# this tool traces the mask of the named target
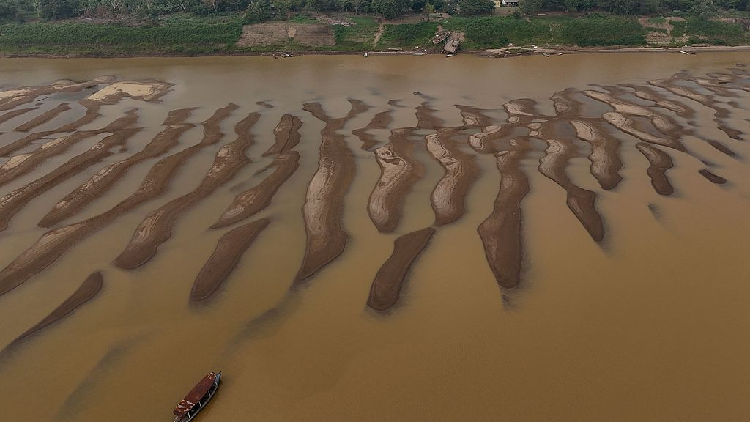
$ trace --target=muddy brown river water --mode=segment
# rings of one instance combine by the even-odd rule
[[[750,135],[750,60],[746,53],[621,53],[503,59],[423,57],[231,57],[70,60],[2,59],[0,63],[0,388],[2,421],[168,421],[175,405],[206,371],[223,370],[223,387],[197,421],[741,421],[750,413]]]

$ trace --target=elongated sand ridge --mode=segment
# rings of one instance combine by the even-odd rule
[[[29,121],[21,125],[17,126],[14,130],[18,132],[27,132],[35,128],[48,122],[56,117],[61,114],[71,109],[68,103],[62,103],[54,108],[45,112]]]
[[[125,113],[125,116],[119,118],[101,129],[77,132],[68,136],[64,136],[54,139],[43,144],[38,148],[30,153],[17,155],[13,157],[0,167],[0,186],[28,173],[50,158],[65,152],[74,145],[83,140],[98,135],[106,133],[116,133],[134,125],[138,121],[137,109],[133,109]]]
[[[392,131],[389,143],[374,150],[375,157],[381,170],[381,174],[370,195],[368,203],[368,212],[371,220],[378,230],[383,233],[389,233],[396,229],[403,213],[403,203],[406,195],[413,185],[423,174],[425,168],[412,156],[412,150],[414,146],[407,138],[410,131],[406,129]]]
[[[140,131],[142,128],[127,128],[107,137],[93,146],[85,152],[74,157],[44,176],[0,198],[0,231],[5,231],[11,218],[33,199],[65,180],[100,162],[112,154],[111,149],[124,146],[127,140]]]
[[[273,198],[276,193],[280,188],[296,171],[299,167],[300,154],[295,151],[289,151],[278,155],[268,167],[274,170],[257,185],[239,194],[210,228],[216,229],[233,224],[248,218],[263,210],[270,205]]]
[[[540,159],[538,168],[541,173],[565,189],[567,195],[566,203],[570,209],[593,239],[597,242],[603,240],[605,233],[603,219],[595,207],[596,196],[595,192],[579,187],[572,183],[565,171],[568,162],[576,153],[573,143],[565,137],[552,137],[555,135],[550,123],[545,123],[540,130],[540,135],[547,144],[544,156]]]
[[[164,193],[180,168],[185,164],[186,158],[195,153],[195,149],[188,149],[164,158],[157,162],[151,169],[142,182],[137,191],[107,211],[83,221],[46,232],[37,242],[23,252],[0,272],[0,296],[21,285],[34,275],[42,271],[78,243],[144,202],[157,197]],[[220,137],[219,123],[230,114],[234,107],[230,106],[220,109],[204,123],[206,130],[203,140],[208,145],[218,142]]]
[[[138,226],[130,242],[125,249],[115,260],[115,264],[122,269],[134,269],[146,263],[155,256],[158,246],[168,240],[171,236],[171,229],[179,216],[200,201],[207,197],[216,189],[230,180],[249,160],[244,153],[254,141],[249,132],[259,118],[259,114],[253,112],[235,126],[238,139],[221,147],[217,153],[213,164],[206,174],[198,187],[192,191],[171,201],[148,214]]]
[[[4,354],[11,350],[30,337],[44,330],[50,326],[62,320],[79,308],[94,298],[102,289],[104,284],[104,280],[101,272],[95,272],[88,276],[74,293],[64,301],[48,315],[39,322],[20,335],[0,351],[0,355]]]
[[[352,134],[358,137],[362,143],[361,148],[364,150],[369,150],[380,143],[375,136],[369,133],[370,130],[377,129],[387,129],[392,121],[391,111],[387,110],[376,114],[365,127],[353,130]]]
[[[106,190],[112,188],[133,166],[148,159],[160,156],[179,144],[179,137],[194,126],[188,123],[183,123],[189,116],[193,109],[172,110],[163,124],[169,126],[153,138],[143,149],[124,159],[108,165],[100,170],[88,180],[60,200],[40,221],[38,225],[46,228],[51,227],[81,211],[87,205],[103,194]]]
[[[300,143],[301,137],[299,130],[302,126],[302,123],[299,117],[288,114],[284,114],[279,123],[274,130],[275,143],[261,155],[265,156],[272,155],[277,155],[288,152],[298,145]]]
[[[455,222],[465,213],[465,200],[471,186],[479,176],[479,172],[475,156],[464,153],[457,147],[457,143],[453,138],[455,132],[448,130],[442,130],[435,134],[431,134],[426,137],[427,149],[445,170],[445,174],[438,182],[431,195],[431,204],[435,214],[435,224],[439,226]]]
[[[514,288],[520,284],[523,258],[522,220],[523,222],[521,203],[530,190],[528,178],[520,168],[520,163],[529,149],[528,139],[518,139],[513,141],[511,150],[496,153],[497,167],[501,174],[501,182],[499,191],[495,200],[493,212],[480,224],[477,230],[483,244],[488,263],[499,285],[505,288]]]
[[[436,230],[431,226],[399,237],[395,240],[393,252],[383,265],[379,269],[372,283],[367,303],[370,308],[380,311],[386,311],[397,303],[406,278],[414,262],[425,249]]]
[[[641,142],[636,145],[637,149],[646,157],[649,162],[649,167],[647,173],[651,180],[652,185],[657,193],[667,196],[674,194],[674,189],[667,176],[666,171],[673,167],[673,162],[670,156],[664,151],[653,145]]]
[[[344,251],[348,237],[341,222],[344,209],[344,199],[355,173],[355,163],[351,151],[346,144],[344,136],[338,133],[350,119],[366,111],[367,107],[360,101],[350,100],[351,109],[347,115],[342,118],[334,119],[328,116],[319,103],[306,103],[302,108],[326,124],[321,132],[322,138],[320,146],[319,166],[308,186],[303,212],[306,231],[306,246],[302,264],[294,281],[299,284],[303,282],[339,256]]]
[[[260,220],[245,224],[229,231],[220,238],[214,252],[197,275],[190,293],[190,302],[196,303],[209,299],[229,276],[234,268],[240,261],[245,251],[250,247],[257,237],[269,224],[270,219],[260,219]]]
[[[724,184],[728,181],[725,178],[715,174],[709,170],[707,169],[702,169],[698,171],[701,175],[711,182],[715,184]]]

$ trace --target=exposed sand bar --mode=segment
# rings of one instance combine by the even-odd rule
[[[60,321],[91,300],[100,292],[103,287],[104,281],[101,272],[95,272],[88,276],[77,290],[60,305],[38,323],[23,333],[6,346],[0,353],[1,355],[6,353],[26,339],[35,334]]]
[[[514,288],[520,284],[521,270],[523,262],[522,215],[521,202],[530,190],[528,178],[520,168],[520,162],[528,149],[528,141],[524,139],[512,140],[512,150],[497,153],[497,166],[501,174],[500,188],[496,198],[493,211],[478,227],[477,231],[483,243],[487,261],[499,285],[505,288]]]
[[[34,101],[37,97],[62,92],[77,92],[102,84],[109,84],[114,81],[114,77],[108,76],[104,76],[88,81],[77,83],[67,80],[61,80],[49,85],[41,86],[23,87],[4,91],[0,91],[0,111],[9,110],[18,106],[24,104]]]
[[[283,114],[279,123],[274,129],[275,142],[271,147],[262,154],[262,156],[277,155],[289,151],[298,145],[301,139],[299,131],[302,125],[302,123],[299,117],[288,114]]]
[[[365,127],[353,130],[352,134],[358,137],[362,143],[361,148],[364,150],[369,150],[380,142],[371,134],[367,131],[374,129],[387,129],[392,120],[391,111],[387,110],[376,114]]]
[[[428,102],[424,102],[416,108],[415,114],[417,119],[417,128],[422,129],[436,130],[443,126],[443,121],[435,115],[436,110],[429,106]]]
[[[3,165],[0,169],[0,186],[7,183],[12,180],[31,171],[48,159],[56,155],[61,154],[68,150],[70,147],[84,139],[105,133],[115,133],[130,127],[138,121],[137,109],[132,109],[126,112],[124,116],[119,118],[103,128],[96,130],[76,132],[68,136],[63,136],[47,142],[32,152],[25,154],[21,154],[14,156]]]
[[[239,262],[243,254],[252,244],[256,238],[269,224],[269,219],[265,218],[238,227],[224,234],[219,240],[215,250],[211,256],[201,269],[195,280],[190,293],[190,302],[195,303],[209,299],[228,277]]]
[[[714,148],[728,156],[732,157],[736,157],[737,154],[732,150],[727,147],[721,143],[715,140],[707,140],[706,142]]]
[[[273,197],[281,186],[295,173],[299,166],[300,154],[296,151],[288,151],[280,154],[276,156],[271,164],[266,168],[273,168],[273,172],[258,184],[236,196],[233,201],[216,222],[210,228],[215,229],[227,226],[243,220],[256,214],[266,208],[271,202]]]
[[[164,123],[171,125],[155,136],[143,149],[124,159],[104,167],[88,180],[60,200],[37,224],[41,227],[50,227],[79,212],[90,203],[100,196],[118,181],[135,165],[148,159],[160,156],[178,144],[180,136],[194,125],[183,123],[189,116],[193,109],[178,109],[170,112]]]
[[[0,123],[3,123],[16,117],[20,116],[29,112],[37,109],[39,107],[28,107],[24,108],[12,110],[0,115]]]
[[[633,89],[633,95],[641,99],[653,102],[656,106],[664,108],[671,111],[680,116],[686,118],[692,117],[695,113],[693,109],[675,101],[669,100],[665,97],[661,95],[651,88],[646,86],[632,85],[627,86]]]
[[[608,135],[606,131],[598,121],[592,120],[571,120],[570,123],[575,129],[577,137],[591,145],[591,153],[589,157],[591,164],[590,170],[592,175],[596,178],[602,188],[606,190],[613,189],[622,179],[618,171],[623,167],[618,153],[620,141]]]
[[[667,196],[674,193],[674,189],[666,175],[666,171],[674,166],[671,158],[668,154],[657,147],[640,141],[635,147],[646,157],[650,164],[647,173],[651,180],[652,185],[658,194]]]
[[[18,132],[27,132],[36,127],[48,122],[62,113],[71,109],[69,103],[62,103],[54,108],[47,111],[27,122],[13,129]]]
[[[622,131],[643,141],[676,149],[676,150],[685,152],[685,148],[679,140],[656,136],[637,128],[634,120],[627,117],[622,114],[614,112],[608,112],[603,115],[604,119],[613,126]]]
[[[455,105],[455,107],[459,109],[464,125],[468,126],[485,128],[492,125],[492,119],[485,115],[482,109],[476,107],[461,105]]]
[[[631,103],[613,95],[592,90],[586,90],[582,92],[590,98],[605,103],[614,108],[617,113],[627,115],[644,117],[649,118],[655,128],[666,135],[680,130],[678,126],[670,117],[656,113],[645,107]]]
[[[10,219],[33,199],[65,180],[79,173],[89,167],[101,161],[112,154],[111,149],[117,146],[124,146],[127,140],[140,131],[142,128],[129,128],[120,131],[103,139],[85,152],[74,157],[44,176],[22,187],[15,190],[0,198],[0,231],[7,229]]]
[[[46,232],[37,242],[23,252],[0,272],[0,296],[21,285],[34,275],[40,272],[53,263],[66,252],[87,237],[114,221],[120,216],[132,210],[141,204],[162,195],[167,189],[179,169],[184,165],[186,160],[194,151],[186,149],[176,154],[163,158],[153,166],[142,182],[136,192],[107,211],[89,219]],[[214,117],[218,115],[225,117],[226,109],[220,109]],[[215,124],[218,131],[218,122],[214,120],[211,127]]]
[[[707,169],[702,169],[698,171],[701,175],[711,182],[715,184],[724,184],[728,181],[725,178],[717,175]]]
[[[567,196],[566,202],[569,208],[594,240],[598,242],[604,238],[604,226],[602,218],[595,206],[596,194],[592,191],[581,188],[572,183],[565,172],[565,168],[574,154],[572,143],[562,138],[556,140],[553,133],[548,133],[543,127],[541,131],[543,139],[548,145],[543,156],[540,160],[538,168],[542,174],[555,182],[566,190]]]
[[[385,233],[392,232],[397,227],[402,215],[404,198],[414,184],[424,173],[424,168],[412,155],[413,144],[407,138],[411,131],[407,129],[395,129],[391,131],[390,142],[386,145],[376,148],[374,152],[376,159],[381,170],[381,174],[370,195],[368,202],[368,213],[373,223],[380,232]]]
[[[512,100],[502,105],[509,115],[508,120],[509,123],[523,125],[527,125],[536,118],[543,117],[536,110],[537,103],[533,100],[529,99],[519,99],[515,100]]]
[[[134,269],[146,263],[155,256],[158,246],[165,242],[171,237],[173,225],[181,215],[193,206],[213,193],[216,189],[232,179],[241,168],[250,161],[245,155],[247,148],[254,143],[250,130],[261,116],[257,113],[252,113],[235,125],[235,131],[238,136],[237,140],[223,146],[217,153],[213,164],[206,174],[198,187],[192,191],[167,203],[148,214],[136,229],[131,240],[124,250],[115,260],[115,264],[122,269]]]
[[[61,126],[55,129],[30,134],[7,145],[0,148],[0,156],[7,156],[27,146],[37,140],[48,137],[55,134],[61,133],[74,132],[80,127],[92,122],[102,115],[99,112],[101,107],[98,103],[94,103],[82,101],[82,105],[86,108],[86,112],[84,116],[75,121]]]
[[[344,135],[335,132],[342,129],[348,120],[367,110],[367,106],[356,100],[349,100],[352,106],[348,114],[342,118],[334,119],[328,116],[319,103],[306,103],[302,108],[327,124],[321,132],[322,138],[319,150],[319,166],[308,186],[303,212],[306,231],[306,245],[304,257],[299,271],[295,278],[295,283],[300,284],[335,259],[344,251],[348,237],[343,227],[342,220],[344,209],[344,198],[353,180],[356,168],[353,156],[345,141]]]
[[[371,286],[367,304],[370,308],[380,311],[385,311],[395,305],[399,298],[405,280],[411,267],[420,254],[424,251],[436,230],[431,226],[417,231],[405,234],[395,240],[393,252],[378,271]]]
[[[451,139],[456,133],[451,129],[440,129],[438,133],[427,135],[426,140],[427,150],[440,164],[445,169],[445,174],[438,182],[431,195],[431,204],[436,216],[435,224],[439,226],[455,222],[465,213],[465,200],[469,190],[478,177],[479,171],[476,161],[476,156],[464,153],[457,146],[455,140]]]

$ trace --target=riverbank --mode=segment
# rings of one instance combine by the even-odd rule
[[[543,53],[590,51],[661,51],[665,49],[690,47],[711,48],[740,47],[750,45],[750,35],[743,20],[721,20],[709,21],[696,18],[643,18],[620,16],[590,15],[586,16],[482,17],[452,17],[435,21],[399,22],[381,22],[370,16],[351,16],[334,21],[296,20],[245,25],[239,16],[200,18],[192,16],[171,16],[143,25],[75,21],[60,23],[33,23],[0,25],[0,57],[120,57],[234,55],[262,55],[283,52],[298,54],[361,54],[368,51],[383,54],[441,53],[445,34],[456,34],[461,40],[461,51],[475,53],[500,50],[506,55]]]

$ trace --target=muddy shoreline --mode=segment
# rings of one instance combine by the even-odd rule
[[[159,52],[153,53],[145,52],[125,54],[50,54],[6,53],[0,54],[0,58],[78,59],[148,58],[159,57],[250,57],[262,56],[272,57],[276,52],[227,51],[196,54],[180,54],[173,52]],[[689,50],[697,53],[704,52],[750,52],[750,45],[734,46],[720,46],[690,47],[686,48],[676,47],[597,47],[555,46],[548,49],[567,54],[604,53],[671,53],[680,54],[680,50]],[[303,56],[311,55],[318,56],[361,55],[367,51],[372,56],[393,56],[414,55],[414,51],[379,51],[367,50],[345,51],[328,51],[302,50],[293,52],[294,55]],[[486,50],[461,50],[461,54],[467,54],[488,57]],[[443,55],[443,53],[437,53],[427,52],[426,55]],[[497,58],[512,58],[520,55],[511,55]],[[542,55],[542,53],[529,53],[536,55]]]

